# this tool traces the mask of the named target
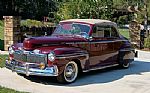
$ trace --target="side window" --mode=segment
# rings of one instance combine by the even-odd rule
[[[119,37],[119,35],[116,28],[110,25],[108,26],[95,26],[93,29],[93,31],[92,36],[95,37],[109,37],[107,38],[112,37]]]
[[[104,31],[104,37],[111,37],[111,33],[109,32],[111,32],[110,28],[108,28],[106,27]]]
[[[112,26],[111,29],[111,37],[119,37],[119,35],[116,28]]]
[[[111,37],[111,30],[110,26],[104,26],[104,37]]]
[[[98,26],[94,27],[92,35],[94,37],[104,37],[104,29],[102,27]]]

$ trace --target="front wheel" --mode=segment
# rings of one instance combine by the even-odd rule
[[[62,74],[60,74],[57,78],[58,82],[63,83],[71,83],[75,81],[78,75],[78,68],[77,64],[73,61],[71,61],[67,63],[64,70]]]

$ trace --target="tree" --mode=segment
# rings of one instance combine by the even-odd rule
[[[73,0],[69,1],[61,2],[59,4],[60,6],[58,11],[57,14],[63,21],[63,19],[76,18],[94,18],[101,19],[99,18],[106,19],[111,19],[111,13],[113,13],[112,4],[113,6],[113,1],[111,0]]]
[[[18,16],[22,16],[23,19],[29,18],[33,19],[42,20],[43,18],[43,16],[48,16],[50,12],[54,12],[57,11],[56,2],[53,0],[0,0],[0,14],[1,12],[0,16],[9,15],[16,16],[20,15]]]

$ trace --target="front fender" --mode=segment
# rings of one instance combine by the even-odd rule
[[[88,58],[89,60],[89,55],[87,51],[85,50],[83,50],[79,48],[66,47],[64,48],[57,48],[54,50],[53,50],[56,55],[56,60],[57,60],[56,64],[58,65],[60,70],[58,71],[62,71],[59,73],[62,73],[64,68],[65,68],[65,66],[68,62],[72,61],[81,62],[78,64],[77,62],[78,66],[80,63],[81,69],[85,69],[85,66],[87,66]]]

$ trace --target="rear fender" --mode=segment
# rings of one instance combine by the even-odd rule
[[[135,54],[135,50],[132,48],[123,48],[125,49],[121,49],[119,52],[119,54],[118,61],[119,59],[119,64],[123,64],[123,62],[130,62],[134,61]]]

